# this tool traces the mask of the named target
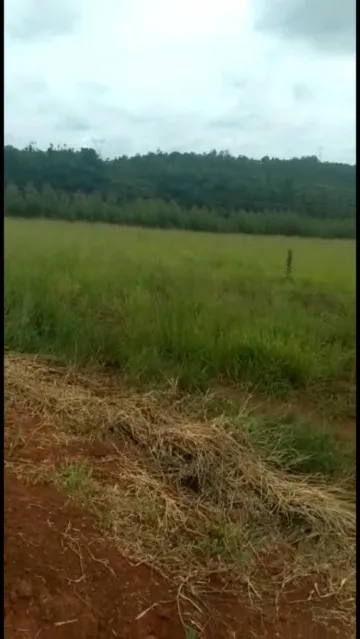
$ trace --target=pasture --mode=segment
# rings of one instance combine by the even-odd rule
[[[351,241],[275,237],[227,236],[56,222],[5,219],[5,343],[8,348],[17,351],[55,356],[68,362],[114,367],[129,379],[151,384],[175,378],[182,388],[202,388],[218,384],[245,385],[276,396],[300,391],[328,403],[331,396],[339,412],[353,413],[355,373],[355,243]],[[291,278],[285,277],[285,262],[289,247],[294,251]]]

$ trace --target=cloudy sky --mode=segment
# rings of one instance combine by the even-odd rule
[[[355,0],[5,0],[5,142],[20,147],[34,141],[42,148],[50,143],[74,146],[94,146],[105,156],[140,153],[155,149],[207,151],[215,148],[259,158],[265,155],[284,157],[320,154],[323,160],[354,163],[355,159]]]

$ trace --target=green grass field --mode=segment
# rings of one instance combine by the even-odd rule
[[[53,355],[68,361],[115,366],[126,376],[147,383],[175,377],[186,387],[238,382],[251,384],[268,393],[305,392],[327,401],[330,396],[336,396],[343,410],[353,411],[355,375],[355,245],[354,241],[242,236],[228,236],[63,223],[5,219],[5,347],[16,351]],[[292,279],[285,278],[285,262],[288,248],[293,250]]]

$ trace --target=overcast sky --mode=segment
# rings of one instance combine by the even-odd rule
[[[327,161],[355,162],[355,0],[5,0],[5,142],[20,147],[34,141],[42,148],[50,143],[74,146],[94,146],[105,156],[140,153],[158,149],[206,151],[214,148],[259,158],[265,155],[284,157],[320,154]]]

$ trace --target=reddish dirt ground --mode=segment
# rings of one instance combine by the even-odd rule
[[[107,547],[99,539],[99,531],[85,514],[52,487],[44,485],[25,485],[7,471],[5,477],[5,639],[21,638],[42,639],[99,639],[113,637],[124,639],[184,639],[186,632],[179,618],[176,595],[169,582],[154,573],[146,566],[132,566],[114,549]],[[338,636],[336,632],[313,624],[310,605],[291,604],[290,597],[284,604],[276,621],[270,621],[235,601],[213,596],[207,603],[211,605],[210,618],[204,629],[204,637],[233,638],[268,637],[322,639]]]
[[[261,611],[251,609],[245,595],[241,601],[215,593],[203,601],[202,632],[188,633],[179,614],[177,591],[168,580],[157,574],[146,564],[133,566],[104,538],[92,517],[51,485],[42,482],[32,483],[15,475],[10,465],[5,471],[5,551],[4,555],[5,583],[4,607],[6,639],[76,639],[103,639],[112,637],[124,639],[220,639],[276,639],[330,639],[340,636],[345,639],[350,635],[341,628],[330,628],[313,622],[313,603],[307,600],[311,584],[299,591],[284,593],[275,618],[274,609],[261,602]],[[50,454],[54,464],[66,451],[42,449],[35,443],[40,429],[32,420],[17,419],[12,415],[11,426],[26,426],[28,441],[17,452],[14,448],[10,456],[13,463],[17,453],[22,460],[39,462]],[[80,453],[93,458],[106,454],[106,446],[99,443],[99,451],[95,444]],[[191,615],[192,605],[186,609],[182,600],[181,607],[183,617],[187,611]],[[71,456],[75,453],[69,449],[67,453]]]
[[[154,635],[160,639],[170,636],[175,639],[185,636],[176,614],[176,598],[166,583],[152,574],[148,567],[132,567],[113,549],[105,548],[99,539],[99,532],[82,512],[49,486],[26,486],[8,472],[5,477],[5,636],[9,639],[17,637],[36,637],[57,639],[74,637],[87,639],[108,637],[137,638]],[[136,622],[136,617],[152,603],[172,600],[174,604],[155,607]]]

